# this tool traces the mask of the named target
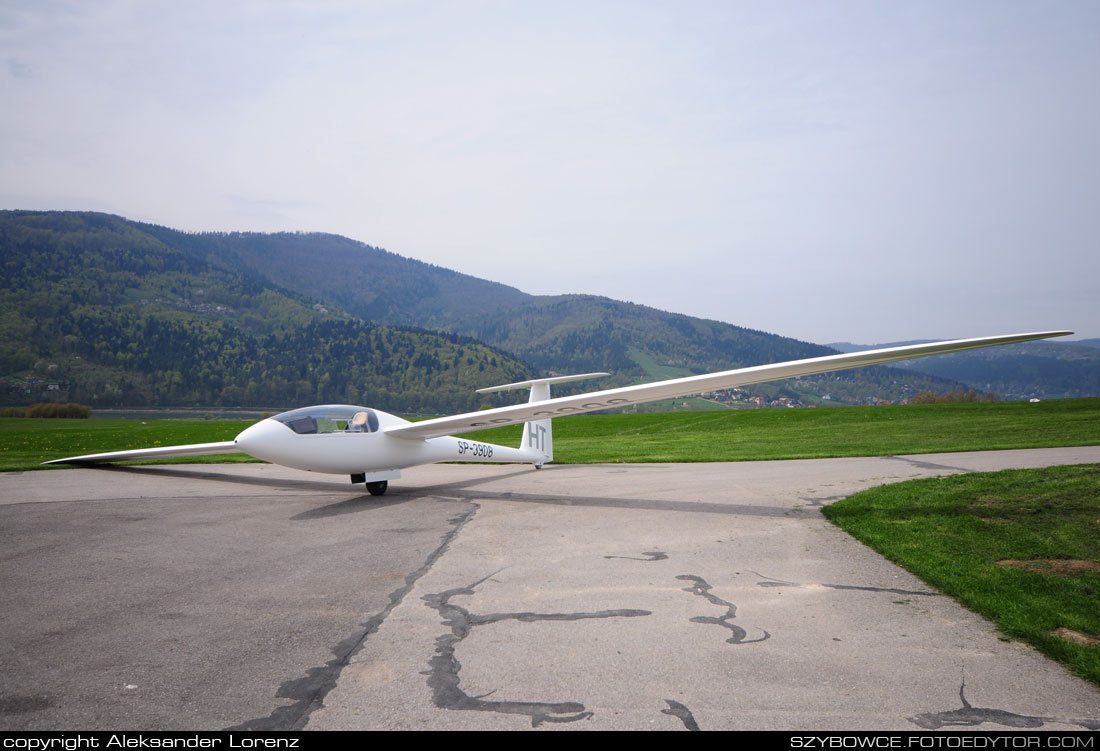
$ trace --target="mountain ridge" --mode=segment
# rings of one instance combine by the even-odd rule
[[[148,224],[147,230],[169,243],[230,269],[256,274],[308,296],[332,301],[355,315],[392,324],[410,325],[469,336],[510,352],[544,370],[568,372],[603,370],[612,372],[608,387],[656,377],[669,368],[698,373],[831,354],[836,350],[782,336],[593,295],[530,295],[510,286],[413,259],[365,243],[326,233],[185,233]],[[759,387],[769,398],[786,397],[826,403],[830,399],[844,403],[902,399],[918,390],[958,388],[959,384],[906,373],[899,384],[897,372],[872,371],[802,379],[793,391],[790,384]]]
[[[94,212],[0,212],[0,238],[6,262],[15,258],[15,234],[35,231],[46,252],[35,271],[24,274],[58,286],[50,290],[90,290],[47,261],[48,253],[100,253],[106,245],[141,268],[151,257],[161,268],[145,269],[144,282],[129,278],[126,289],[117,288],[125,274],[121,266],[105,276],[76,255],[65,262],[101,280],[97,289],[131,317],[130,330],[143,311],[180,324],[186,317],[193,329],[209,337],[216,322],[252,337],[265,337],[264,353],[282,346],[308,347],[286,327],[309,326],[317,336],[335,335],[335,321],[370,339],[370,325],[457,338],[423,344],[434,353],[450,347],[450,355],[421,357],[416,344],[405,349],[411,364],[407,384],[422,383],[425,369],[437,373],[460,364],[466,354],[454,357],[453,349],[484,342],[475,359],[483,370],[491,360],[510,373],[612,371],[606,386],[830,354],[836,349],[720,322],[697,318],[594,295],[530,295],[515,288],[412,259],[338,235],[319,233],[186,232]],[[947,391],[962,387],[960,382],[916,371],[882,366],[760,386],[760,395],[792,403],[860,403],[901,400],[922,390]],[[1,377],[8,378],[14,350],[22,346],[10,329],[29,330],[27,320],[17,321],[18,290],[8,289],[1,313],[10,326],[8,340],[0,342],[0,364],[9,363]],[[261,389],[262,370],[238,388],[255,396]],[[470,397],[459,397],[457,381],[443,390],[458,406],[471,404]],[[242,395],[231,387],[228,392],[206,390],[223,402]],[[302,397],[309,369],[300,372],[294,398]],[[273,315],[284,323],[280,332],[271,331],[264,321]],[[508,381],[485,378],[469,384],[469,389]],[[350,379],[360,384],[344,392],[361,393],[367,381]],[[126,349],[140,349],[140,342],[127,341]],[[419,401],[405,392],[405,405]],[[314,369],[326,365],[310,356]],[[349,367],[338,368],[346,382]],[[246,299],[253,308],[232,304]],[[101,298],[97,314],[105,315]]]

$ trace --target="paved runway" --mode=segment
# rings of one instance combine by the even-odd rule
[[[1023,645],[999,640],[994,628],[826,523],[820,506],[878,483],[967,471],[1100,461],[1100,447],[874,458],[686,465],[471,466],[440,465],[408,470],[384,498],[374,498],[336,478],[263,465],[208,465],[72,470],[0,475],[0,574],[4,603],[0,629],[0,729],[218,729],[230,727],[332,729],[803,729],[1100,728],[1100,692]]]

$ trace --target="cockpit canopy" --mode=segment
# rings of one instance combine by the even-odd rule
[[[276,415],[271,418],[285,424],[298,434],[349,433],[373,433],[379,429],[379,419],[374,410],[362,406],[346,405],[323,405],[301,408]]]

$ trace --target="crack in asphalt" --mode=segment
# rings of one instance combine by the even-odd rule
[[[694,623],[712,624],[719,625],[730,630],[732,635],[725,641],[732,644],[746,644],[760,642],[770,638],[770,634],[766,630],[762,629],[764,636],[758,639],[747,640],[747,632],[730,622],[736,617],[736,606],[710,593],[711,585],[701,577],[694,575],[687,574],[675,576],[680,580],[693,582],[692,586],[681,590],[702,597],[712,604],[727,607],[727,613],[720,617],[700,616],[689,619]]]
[[[649,562],[664,560],[668,560],[668,555],[662,551],[645,551],[641,554],[648,557],[644,558],[639,558],[635,557],[610,555],[604,556],[605,559],[618,559],[633,560]]]
[[[456,646],[466,638],[474,627],[509,620],[524,622],[549,621],[569,621],[621,617],[635,617],[652,615],[648,610],[627,609],[574,613],[539,613],[527,612],[475,614],[451,602],[452,598],[464,595],[474,595],[477,587],[499,572],[495,572],[469,585],[422,596],[427,605],[437,611],[451,632],[436,638],[436,653],[429,662],[430,670],[425,672],[435,705],[443,709],[470,711],[485,711],[529,716],[533,727],[537,727],[544,722],[557,723],[572,722],[593,717],[593,712],[587,711],[582,703],[570,702],[489,701],[485,698],[494,692],[471,697],[459,686],[461,665],[455,655]]]
[[[896,588],[823,583],[815,585],[827,588],[838,590],[866,591],[904,595],[923,596],[942,596],[940,592],[907,590]],[[745,570],[767,581],[756,582],[759,587],[791,587],[802,588],[808,585],[801,583],[775,579],[751,570]]]
[[[699,731],[700,727],[695,720],[689,709],[683,704],[667,698],[665,702],[669,705],[667,709],[662,709],[661,713],[679,718],[683,723],[685,727],[688,731]]]
[[[880,458],[903,462],[922,469],[937,470],[946,470],[954,472],[959,472],[968,473],[974,471],[966,468],[957,467],[929,462],[901,456],[884,456]]]
[[[816,508],[822,508],[828,502],[833,502],[845,499],[849,495],[836,495],[817,498],[811,497],[800,497],[799,500],[803,502],[807,507]]]
[[[947,726],[977,726],[987,722],[1013,728],[1040,728],[1048,722],[1076,725],[1092,730],[1100,730],[1100,720],[1074,719],[1022,715],[999,709],[974,707],[968,702],[964,695],[965,681],[960,686],[959,696],[963,706],[958,709],[935,713],[924,713],[907,719],[923,729],[937,729]]]
[[[788,508],[763,505],[721,503],[717,502],[590,496],[549,495],[545,493],[527,493],[508,491],[489,491],[485,490],[469,491],[459,489],[447,491],[448,495],[458,498],[482,501],[495,500],[529,503],[598,508],[622,508],[634,510],[671,511],[686,513],[708,513],[768,517],[788,517],[792,511]]]
[[[417,580],[427,573],[445,552],[458,533],[480,508],[476,503],[472,508],[448,520],[453,526],[420,568],[406,576],[404,585],[389,595],[389,604],[362,624],[362,629],[343,640],[331,649],[334,657],[324,665],[309,668],[304,676],[284,682],[275,693],[275,697],[295,700],[290,704],[277,708],[268,717],[254,718],[224,730],[301,730],[307,722],[311,713],[322,706],[326,696],[336,685],[341,671],[370,636],[378,630],[386,618],[411,590]]]
[[[937,592],[908,590],[896,588],[890,588],[867,586],[832,584],[825,583],[820,586],[838,590],[849,590],[888,593],[903,595],[926,596],[934,597],[943,595]],[[765,583],[760,583],[761,586],[765,586]]]

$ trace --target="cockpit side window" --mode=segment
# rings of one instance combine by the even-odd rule
[[[271,418],[285,424],[298,434],[359,433],[372,433],[378,431],[379,423],[377,414],[369,408],[351,405],[325,405],[314,407],[308,407],[279,414]]]
[[[295,433],[302,434],[314,434],[318,432],[318,425],[316,419],[307,415],[297,419],[284,421]]]

